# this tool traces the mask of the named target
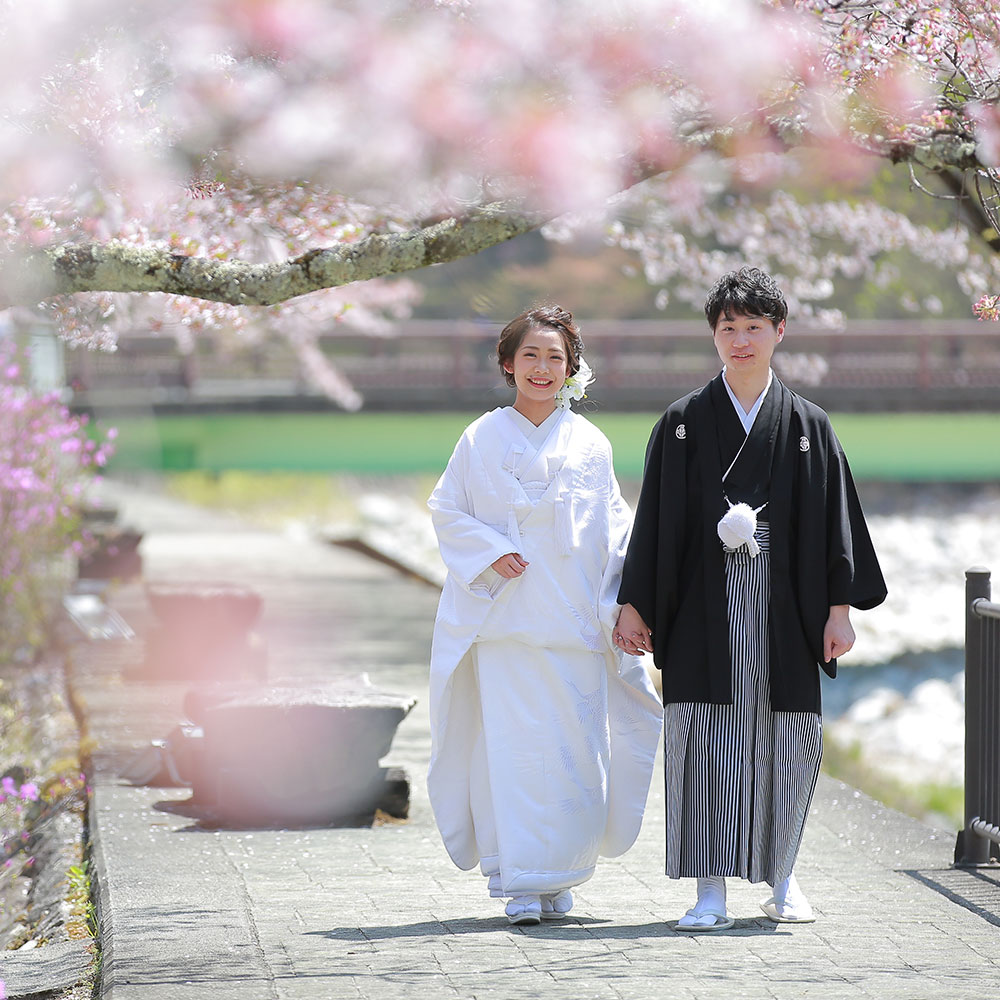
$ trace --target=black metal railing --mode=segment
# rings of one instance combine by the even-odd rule
[[[966,573],[965,716],[965,828],[959,832],[955,855],[956,864],[970,866],[991,863],[991,859],[1000,859],[1000,604],[991,601],[990,571],[980,567],[972,567]]]

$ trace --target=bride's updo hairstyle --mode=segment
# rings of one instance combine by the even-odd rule
[[[574,375],[579,369],[584,346],[579,329],[570,312],[557,305],[548,305],[525,311],[507,324],[501,332],[497,347],[498,363],[509,387],[515,387],[514,376],[504,368],[505,364],[513,365],[514,357],[528,332],[540,328],[552,328],[560,333],[567,353],[567,377]]]

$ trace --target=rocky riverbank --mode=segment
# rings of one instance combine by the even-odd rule
[[[861,494],[890,593],[880,608],[852,614],[858,638],[854,650],[842,659],[839,678],[824,683],[824,723],[828,739],[867,770],[907,787],[938,786],[960,788],[963,778],[964,712],[964,603],[965,571],[975,565],[993,569],[1000,579],[1000,485],[864,484]],[[373,553],[386,555],[431,582],[443,582],[445,570],[438,554],[429,516],[421,500],[398,488],[392,492],[369,490],[357,497],[358,523],[329,529],[330,536],[352,536]],[[633,504],[638,484],[624,483],[623,492]]]

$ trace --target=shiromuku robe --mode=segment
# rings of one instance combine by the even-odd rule
[[[869,610],[885,600],[886,588],[846,458],[825,411],[773,379],[766,407],[759,414],[729,478],[747,478],[753,491],[754,466],[764,465],[770,539],[770,598],[769,603],[770,699],[773,710],[820,712],[820,668],[835,677],[837,660],[823,661],[823,635],[830,607],[841,604]],[[648,445],[642,486],[618,601],[632,604],[653,631],[654,663],[661,670],[664,702],[730,703],[732,681],[723,552],[716,525],[727,509],[723,474],[735,455],[735,438],[723,422],[737,420],[720,374],[708,384],[671,404],[655,427]],[[738,494],[729,497],[734,504],[745,498]]]
[[[662,709],[641,660],[617,652],[610,638],[619,608],[615,600],[632,518],[614,477],[610,444],[584,417],[560,409],[537,428],[509,406],[486,413],[466,429],[428,502],[447,572],[434,630],[430,676],[431,759],[427,778],[431,804],[445,845],[456,866],[466,870],[480,863],[484,874],[499,873],[504,895],[555,891],[591,877],[598,855],[615,856],[631,847],[640,827],[662,721]],[[515,551],[530,563],[520,578],[507,581],[490,567],[497,558]],[[496,830],[483,830],[484,818],[496,821]]]

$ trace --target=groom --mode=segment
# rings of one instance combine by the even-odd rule
[[[820,667],[833,678],[837,659],[855,643],[849,608],[870,609],[885,600],[886,588],[844,453],[824,411],[781,384],[770,368],[771,355],[786,333],[787,303],[772,277],[748,266],[721,276],[709,293],[704,309],[723,368],[709,383],[671,404],[653,430],[618,600],[623,605],[614,634],[617,646],[631,654],[650,652],[663,677],[668,876],[697,878],[697,901],[678,922],[678,931],[720,931],[734,922],[726,907],[726,876],[768,883],[774,890],[761,908],[775,922],[808,922],[815,918],[792,873],[821,760]]]

